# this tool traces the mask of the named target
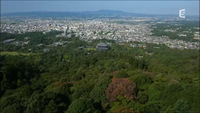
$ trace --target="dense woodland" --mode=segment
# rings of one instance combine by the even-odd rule
[[[20,35],[15,35],[3,33],[1,35],[0,74],[0,109],[1,113],[102,113],[175,113],[199,113],[200,109],[199,74],[199,50],[183,50],[171,49],[164,45],[146,44],[147,48],[131,47],[130,48],[129,43],[120,44],[110,40],[95,40],[91,42],[86,42],[76,38],[54,37],[60,32],[51,32],[46,34],[38,32],[33,33],[28,33]],[[17,46],[10,43],[2,43],[2,40],[14,38],[18,41],[23,41],[28,35],[30,43],[27,45],[21,46]],[[111,43],[109,51],[96,51],[94,48],[98,42],[107,42]],[[61,46],[48,46],[52,43],[57,41],[65,41],[69,42]],[[42,43],[45,45],[39,47],[35,45]],[[41,51],[45,48],[49,48],[49,51]],[[81,46],[86,47],[83,49],[77,49]],[[152,53],[151,55],[147,53]]]

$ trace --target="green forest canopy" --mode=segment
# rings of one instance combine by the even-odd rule
[[[109,112],[146,113],[159,113],[163,112],[176,113],[198,113],[200,109],[199,98],[199,50],[183,50],[171,49],[163,45],[148,44],[146,49],[137,47],[133,48],[129,47],[128,44],[121,45],[109,40],[102,40],[100,41],[112,43],[110,51],[92,51],[87,49],[79,50],[78,47],[82,46],[90,48],[94,48],[99,41],[98,39],[90,43],[80,40],[77,38],[55,38],[56,32],[48,34],[36,33],[29,33],[21,35],[13,36],[10,34],[3,34],[5,39],[12,38],[23,41],[27,34],[30,38],[30,45],[20,46],[15,46],[11,44],[3,44],[1,50],[4,54],[0,54],[0,80],[1,84],[0,97],[0,111],[3,113],[92,113]],[[48,45],[56,41],[68,41],[68,43],[63,46],[57,46],[53,47]],[[44,46],[38,48],[36,45],[44,42]],[[50,50],[46,52],[41,51],[45,48],[49,48]],[[154,54],[152,55],[145,54],[146,52]],[[143,58],[139,58],[136,56],[143,56]],[[40,40],[35,40],[38,36]]]

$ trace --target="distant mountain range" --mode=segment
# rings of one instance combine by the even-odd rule
[[[10,17],[14,16],[27,17],[75,17],[80,18],[97,17],[155,17],[157,16],[164,17],[162,16],[167,17],[177,17],[177,15],[166,15],[154,14],[150,14],[134,13],[130,13],[121,11],[113,10],[100,10],[96,11],[92,11],[76,12],[49,12],[45,11],[31,12],[23,12],[9,13],[1,14],[2,17]]]

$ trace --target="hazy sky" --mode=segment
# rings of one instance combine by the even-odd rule
[[[1,1],[1,13],[18,12],[40,11],[86,11],[107,10],[119,10],[129,12],[137,13],[156,14],[178,14],[178,10],[183,8],[186,9],[186,14],[189,15],[199,15],[199,1],[193,1],[187,0],[189,1],[56,1],[6,1]]]

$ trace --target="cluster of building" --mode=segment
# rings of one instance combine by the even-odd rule
[[[119,43],[134,42],[154,43],[157,44],[164,44],[170,47],[170,48],[187,49],[199,49],[199,43],[197,42],[188,42],[180,40],[172,40],[165,36],[152,36],[152,30],[150,27],[151,25],[156,23],[153,18],[147,18],[148,24],[146,21],[145,23],[145,18],[130,18],[129,20],[119,19],[91,19],[93,20],[85,19],[74,20],[70,19],[63,20],[53,19],[41,19],[37,18],[35,19],[31,19],[27,18],[29,19],[23,19],[23,21],[15,22],[12,21],[14,20],[7,20],[2,22],[1,27],[2,32],[15,33],[21,33],[38,31],[47,32],[52,31],[50,30],[64,31],[63,35],[58,35],[60,36],[71,37],[80,37],[80,39],[88,41],[99,39],[105,39],[114,40]],[[125,20],[127,22],[125,23],[130,23],[132,24],[122,24]]]
[[[2,17],[1,20],[2,24],[1,22],[1,32],[13,33],[18,34],[29,32],[35,32],[40,31],[45,32],[49,32],[53,30],[61,31],[65,28],[64,26],[65,24],[60,20],[50,19],[52,18],[48,19],[32,18],[8,18]]]

